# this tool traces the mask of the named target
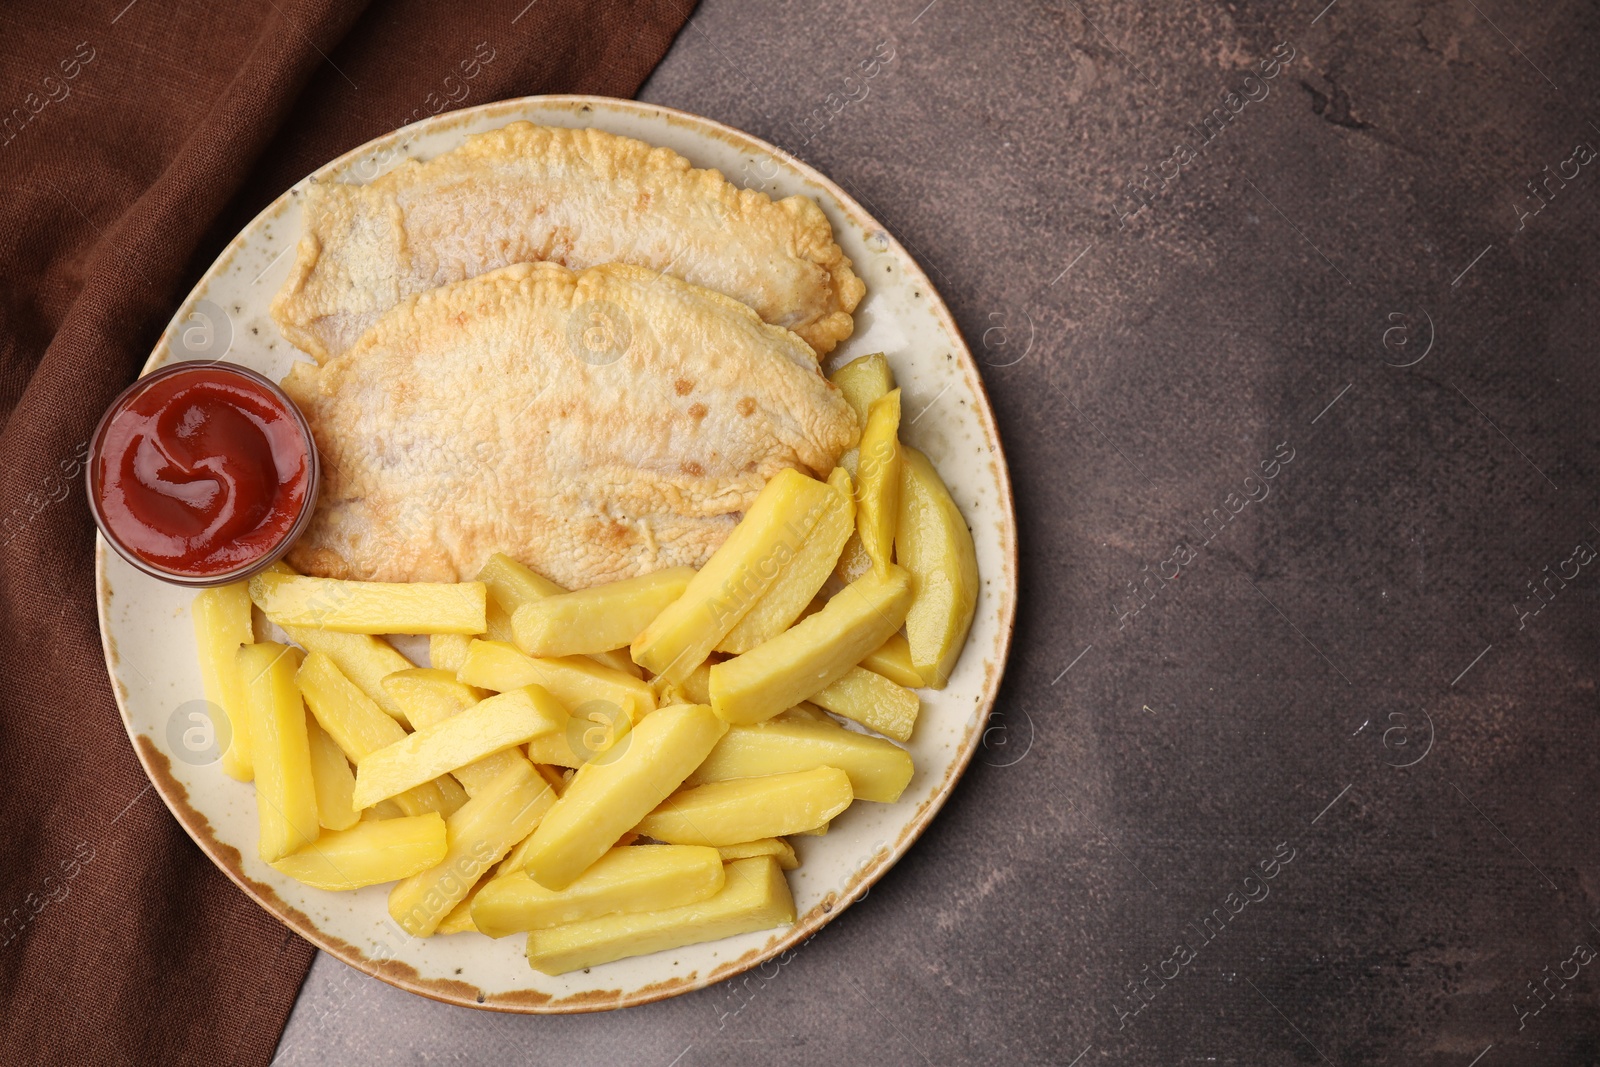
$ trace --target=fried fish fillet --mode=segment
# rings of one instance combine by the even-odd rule
[[[792,333],[764,323],[749,308],[723,295],[643,268],[615,263],[576,273],[553,263],[515,265],[412,297],[388,312],[347,353],[322,366],[298,362],[282,384],[311,423],[322,461],[322,485],[314,518],[289,558],[302,571],[321,576],[382,581],[456,581],[471,577],[494,551],[506,552],[564,586],[579,588],[672,566],[702,566],[769,478],[786,466],[825,474],[860,437],[855,411],[820,373],[810,349]]]
[[[346,351],[378,317],[410,295],[518,262],[549,261],[578,270],[614,261],[660,270],[732,297],[753,308],[765,321],[796,333],[821,355],[853,332],[852,313],[865,291],[817,204],[798,195],[774,202],[765,193],[736,187],[715,170],[697,170],[675,152],[597,130],[552,128],[520,122],[468,138],[460,147],[428,162],[408,161],[366,185],[318,183],[304,194],[305,229],[290,276],[272,304],[272,313],[288,340],[324,362]]]

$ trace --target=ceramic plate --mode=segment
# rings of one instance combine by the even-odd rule
[[[177,311],[144,371],[181,359],[228,359],[279,380],[301,354],[282,338],[267,309],[287,274],[301,230],[300,193],[310,181],[366,182],[408,157],[427,159],[456,147],[466,136],[519,120],[558,126],[594,127],[670,147],[699,167],[716,168],[735,182],[779,197],[805,193],[821,205],[868,289],[856,316],[856,334],[828,358],[827,370],[867,352],[885,351],[904,394],[904,438],[932,458],[973,528],[982,583],[975,623],[947,689],[923,692],[924,709],[910,745],[917,773],[898,804],[857,803],[823,836],[794,839],[803,864],[789,875],[799,917],[796,925],[548,977],[529,969],[520,936],[492,940],[470,933],[418,940],[403,934],[386,914],[386,885],[340,895],[308,889],[258,860],[254,790],[223,775],[209,738],[189,608],[192,592],[143,576],[98,542],[97,597],[106,660],[127,731],[148,774],[179,822],[235,883],[296,932],[347,963],[412,992],[458,1004],[512,1012],[578,1012],[638,1004],[697,989],[755,966],[806,939],[860,895],[903,854],[943,804],[978,745],[1000,683],[1014,616],[1016,593],[1015,523],[1009,481],[996,427],[977,369],[947,309],[920,268],[882,225],[822,174],[756,138],[711,121],[654,105],[595,97],[561,96],[508,101],[448,114],[396,131],[333,161],[274,202],[235,238]],[[424,666],[426,645],[412,641],[400,647]]]

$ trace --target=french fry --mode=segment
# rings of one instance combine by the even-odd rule
[[[872,671],[856,666],[810,698],[814,704],[902,743],[910,740],[920,709],[920,700],[916,693]]]
[[[855,508],[850,477],[842,468],[836,468],[827,482],[836,492],[806,540],[794,557],[786,563],[775,580],[717,646],[717,651],[733,654],[741,654],[780,634],[800,617],[833,570],[844,544],[855,527]]]
[[[486,626],[482,636],[490,640],[513,643],[515,635],[511,613],[501,607],[498,603],[491,599],[486,610]]]
[[[316,720],[353,764],[357,764],[369,754],[399,742],[407,736],[403,728],[339,670],[332,659],[319,651],[306,656],[296,676],[299,689]],[[437,782],[425,783],[394,798],[394,802],[406,816],[419,816],[432,811],[446,816],[460,806],[447,800]]]
[[[412,668],[395,672],[383,678],[380,684],[384,690],[404,712],[414,729],[421,729],[458,714],[489,696],[489,692],[460,682],[453,672],[437,668]]]
[[[456,634],[432,634],[429,638],[429,662],[433,668],[445,670],[453,674],[458,670],[465,656],[467,648],[473,638],[472,636]]]
[[[891,565],[880,572],[876,569],[832,597],[825,608],[749,652],[713,666],[710,671],[711,705],[729,723],[757,723],[799,703],[839,679],[901,626],[913,597],[908,573]]]
[[[913,666],[909,643],[903,634],[896,633],[888,638],[883,645],[862,660],[860,666],[875,672],[902,686],[919,689],[923,684],[922,679]]]
[[[389,675],[383,681],[384,687],[404,709],[415,727],[420,730],[463,712],[489,696],[489,692],[459,683],[449,671],[418,668]],[[513,762],[523,758],[516,750],[506,749],[453,769],[451,773],[470,797],[483,790]],[[547,709],[564,726],[568,719],[566,711],[552,698],[545,697]]]
[[[273,643],[241,645],[236,655],[239,678],[248,711],[255,768],[255,787],[260,828],[259,855],[267,863],[277,860],[316,840],[320,831],[304,704],[295,685],[295,671],[299,664],[299,650]]]
[[[527,656],[514,646],[503,642],[478,640],[471,644],[457,678],[464,683],[499,692],[534,684],[540,685],[571,711],[576,711],[591,702],[597,701],[616,706],[633,722],[655,709],[655,697],[649,685],[640,679],[603,667],[586,657],[539,658]]]
[[[627,715],[610,702],[592,701],[579,706],[570,716],[563,731],[531,740],[528,747],[529,758],[538,763],[575,769],[592,760],[602,760],[620,744],[632,729],[632,724]]]
[[[333,891],[349,891],[376,884],[406,878],[439,864],[446,854],[446,823],[438,813],[427,813],[419,816],[363,821],[345,830],[327,833],[295,853],[273,862],[272,866],[284,874],[315,888]]]
[[[474,927],[492,938],[591,919],[610,914],[648,911],[694,903],[712,897],[724,887],[725,875],[722,858],[715,849],[680,845],[647,845],[612,848],[562,891],[548,890],[519,870],[497,878],[477,893],[472,906]]]
[[[834,722],[827,713],[820,708],[808,701],[802,701],[793,707],[782,712],[769,721],[791,721]]]
[[[381,686],[382,679],[392,673],[412,668],[412,664],[388,643],[372,635],[347,634],[315,628],[289,625],[281,627],[285,633],[308,653],[320,653],[329,658],[342,674],[388,714],[403,725],[410,725],[403,711]]]
[[[897,801],[915,773],[910,755],[903,749],[884,739],[848,730],[834,723],[773,720],[761,724],[732,727],[707,758],[684,783],[690,786],[716,781],[775,774],[826,766],[841,768],[849,777],[857,800],[891,803]]]
[[[239,781],[250,781],[253,777],[248,717],[241,702],[236,666],[236,655],[239,645],[253,643],[250,602],[247,583],[240,582],[201,590],[192,602],[191,611],[199,652],[199,662],[205,699],[212,705],[223,710],[230,728],[230,741],[220,760],[224,772]]]
[[[481,876],[537,825],[555,800],[552,788],[527,764],[511,766],[491,788],[474,797],[446,820],[447,850],[439,864],[400,881],[389,894],[389,914],[405,930],[418,938],[432,935],[440,923],[470,891]]]
[[[856,479],[857,491],[857,528],[862,545],[877,570],[882,571],[891,565],[901,485],[901,450],[897,436],[901,412],[901,392],[897,388],[872,403],[861,441]]]
[[[659,614],[632,644],[633,660],[653,673],[678,683],[694,670],[772,585],[785,566],[798,555],[819,519],[828,511],[834,490],[789,468],[769,480],[733,531],[689,583],[683,595]]]
[[[690,702],[704,704],[710,704],[709,682],[711,663],[707,662],[702,664],[678,683],[684,695],[688,697]]]
[[[797,831],[789,836],[823,836],[827,834],[831,826],[831,822],[826,822],[807,830]]]
[[[904,450],[896,550],[898,560],[914,576],[916,595],[906,618],[906,629],[913,666],[926,687],[942,689],[962,650],[975,613],[979,579],[974,542],[965,520],[935,468],[922,453],[909,447]]]
[[[734,861],[726,866],[724,888],[714,896],[699,902],[657,911],[617,914],[528,933],[527,954],[531,967],[551,976],[616,960],[794,923],[794,901],[777,861],[769,856]]]
[[[362,821],[372,821],[396,818],[411,817],[392,800],[385,800],[374,806],[360,811]]]
[[[793,847],[783,838],[766,838],[727,846],[719,846],[717,850],[724,862],[763,856],[772,856],[782,869],[786,871],[798,868],[800,864]]]
[[[314,787],[320,824],[329,830],[340,831],[353,827],[360,819],[360,810],[353,805],[354,776],[345,755],[307,711],[307,731]]]
[[[442,936],[460,933],[478,932],[471,916],[471,904],[480,888],[487,883],[487,879],[480,879],[478,885],[449,912],[439,923],[434,932],[435,936]]]
[[[853,531],[845,543],[835,568],[835,575],[846,584],[852,583],[867,574],[873,568],[873,562],[862,543],[858,533]]]
[[[607,652],[630,644],[666,607],[681,596],[695,572],[690,567],[673,567],[638,577],[608,583],[575,592],[562,593],[522,603],[511,617],[516,645],[531,656],[550,657]]]
[[[470,798],[482,792],[514,763],[527,762],[519,749],[507,749],[484,757],[455,769],[451,774],[463,787]]]
[[[535,686],[493,696],[453,716],[423,728],[390,745],[366,755],[358,762],[354,798],[357,807],[365,807],[442,776],[454,769],[564,727],[567,715],[547,693]]]
[[[563,587],[543,577],[524,565],[497,552],[485,563],[477,578],[487,584],[493,609],[490,613],[494,631],[487,633],[491,640],[514,642],[511,619],[517,609],[526,603],[567,592]],[[608,651],[594,653],[589,656],[602,665],[636,677],[643,676],[625,649],[614,648]]]
[[[485,631],[486,586],[479,582],[453,583],[396,583],[351,581],[264,572],[249,580],[250,595],[266,616],[280,626],[295,625],[359,634],[421,634],[442,633],[477,634]]]
[[[703,784],[675,793],[642,820],[635,829],[640,835],[670,844],[722,846],[805,831],[828,822],[847,808],[854,798],[849,776],[843,771],[829,766],[809,770]]]
[[[504,554],[498,552],[493,554],[479,571],[476,580],[486,584],[491,597],[509,614],[523,603],[565,592],[564,588]]]
[[[674,791],[705,758],[728,727],[704,705],[681,705],[656,711],[634,726],[625,744],[617,746],[611,759],[585,763],[535,832],[526,857],[527,874],[549,890],[563,890],[652,809]]]
[[[866,425],[872,403],[895,388],[894,378],[883,353],[875,353],[860,357],[838,368],[829,378],[856,412],[861,425]]]

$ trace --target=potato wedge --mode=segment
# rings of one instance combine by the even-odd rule
[[[856,477],[857,495],[857,529],[863,547],[877,570],[882,571],[891,565],[901,486],[901,449],[897,436],[900,419],[900,391],[896,388],[872,403],[862,436]]]
[[[831,826],[831,821],[829,821],[807,830],[797,831],[789,836],[823,836],[827,834]]]
[[[562,891],[548,890],[519,870],[495,879],[479,891],[473,903],[473,921],[476,928],[492,938],[591,919],[610,914],[657,910],[702,901],[722,890],[725,880],[723,861],[715,849],[680,845],[646,845],[612,848]]]
[[[837,369],[829,378],[856,412],[860,425],[867,425],[871,404],[895,388],[894,378],[883,353],[875,353],[858,358]]]
[[[922,679],[913,666],[909,644],[903,634],[897,633],[890,636],[883,645],[862,660],[860,666],[877,673],[902,686],[913,688],[922,688]]]
[[[306,656],[296,676],[300,691],[316,720],[351,762],[358,765],[369,754],[401,741],[407,736],[403,728],[342,673],[331,658],[318,651]],[[409,790],[394,798],[394,802],[406,816],[419,816],[432,811],[446,816],[460,806],[447,800],[436,781]]]
[[[397,671],[410,669],[414,666],[392,646],[380,638],[370,635],[347,634],[315,628],[289,625],[282,627],[285,633],[308,653],[321,653],[333,662],[343,676],[353,683],[384,711],[403,725],[410,725],[404,713],[383,688],[381,682],[384,677]]]
[[[537,658],[528,656],[512,645],[502,642],[479,640],[469,646],[467,657],[457,676],[464,683],[499,692],[534,684],[540,685],[571,711],[594,701],[608,703],[620,709],[634,722],[655,708],[655,696],[649,685],[640,679],[603,667],[586,657]]]
[[[781,868],[786,871],[796,869],[800,864],[793,847],[783,838],[766,838],[728,846],[719,846],[717,850],[724,862],[763,856],[771,856],[776,860]]]
[[[875,569],[831,598],[825,608],[749,652],[713,666],[710,671],[711,705],[729,723],[757,723],[799,703],[840,678],[900,627],[913,598],[909,574],[891,565],[881,572]]]
[[[548,783],[533,771],[531,764],[512,765],[489,789],[474,797],[446,820],[447,848],[443,858],[437,865],[408,877],[395,886],[388,897],[389,914],[406,931],[417,937],[431,936],[445,917],[465,898],[483,874],[532,831],[554,802],[554,793]]]
[[[906,619],[906,632],[914,669],[928,688],[943,689],[960,655],[974,616],[980,581],[972,535],[963,516],[931,462],[920,451],[905,447],[895,549],[900,564],[913,575],[916,594]]]
[[[600,653],[628,646],[666,607],[681,596],[695,573],[691,567],[673,567],[638,577],[608,583],[575,592],[562,593],[523,603],[511,617],[516,645],[531,656],[548,657]]]
[[[819,767],[803,771],[709,783],[679,791],[660,804],[634,828],[640,835],[670,844],[723,846],[810,830],[829,821],[849,807],[854,797],[850,779],[844,771],[830,767]]]
[[[531,967],[551,976],[624,958],[794,923],[795,911],[790,889],[775,858],[767,856],[739,860],[726,865],[724,889],[701,902],[654,911],[612,915],[528,933],[527,954]]]
[[[265,572],[249,580],[250,595],[268,618],[281,626],[296,625],[356,634],[426,634],[437,633],[478,634],[484,632],[487,589],[482,582],[450,583],[389,583],[349,581]]]
[[[897,801],[915,773],[910,755],[888,740],[852,731],[833,723],[774,720],[749,726],[733,726],[686,782],[686,786],[829,766],[843,770],[849,777],[857,800],[891,803]]]
[[[825,688],[812,695],[811,701],[822,708],[903,743],[910,740],[920,709],[920,700],[915,692],[865,668],[855,667]]]
[[[526,859],[527,874],[549,890],[563,890],[678,786],[705,758],[728,727],[704,705],[681,705],[656,711],[634,726],[625,744],[616,745],[614,759],[585,763],[535,832]]]
[[[354,776],[346,756],[307,710],[307,730],[314,786],[320,825],[329,830],[342,831],[355,825],[360,820],[360,810],[353,804]]]
[[[248,583],[239,582],[201,590],[192,601],[191,612],[199,653],[199,662],[205,699],[226,714],[230,742],[220,758],[223,771],[240,782],[253,779],[248,716],[241,702],[236,666],[238,646],[253,642]]]
[[[381,680],[382,688],[403,710],[414,729],[421,729],[456,715],[489,696],[489,691],[470,686],[458,681],[454,672],[436,668],[412,668],[392,673]]]
[[[437,812],[416,816],[360,822],[345,830],[323,834],[313,843],[272,863],[273,868],[309,886],[330,891],[351,891],[366,886],[406,878],[440,864],[447,851],[446,821]]]
[[[455,634],[432,634],[429,638],[429,663],[434,668],[444,670],[453,674],[458,670],[465,657],[468,646],[473,638],[472,636]]]
[[[799,554],[816,525],[833,504],[833,489],[792,469],[784,469],[767,483],[733,531],[690,582],[683,595],[659,614],[632,644],[633,660],[653,673],[678,683],[693,671],[773,584],[785,566]]]
[[[794,557],[786,563],[774,581],[716,647],[717,651],[738,655],[780,634],[801,616],[833,570],[845,542],[855,528],[855,509],[850,475],[837,467],[826,483],[835,491],[824,514],[819,517],[811,532]]]
[[[271,863],[316,840],[320,831],[304,704],[294,682],[301,650],[274,643],[241,645],[236,654],[238,675],[249,717],[255,768],[255,785],[260,831],[258,850],[262,860]]]
[[[442,776],[454,769],[565,727],[567,715],[551,696],[535,685],[490,697],[453,716],[423,728],[394,743],[364,756],[358,763],[354,799],[357,807],[365,807]]]

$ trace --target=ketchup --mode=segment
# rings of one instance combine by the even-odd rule
[[[316,462],[311,439],[297,410],[269,381],[243,368],[198,361],[166,368],[135,384],[114,403],[97,432],[89,470],[90,492],[101,529],[125,557],[179,578],[200,579],[228,575],[279,555],[304,515],[308,515]]]

